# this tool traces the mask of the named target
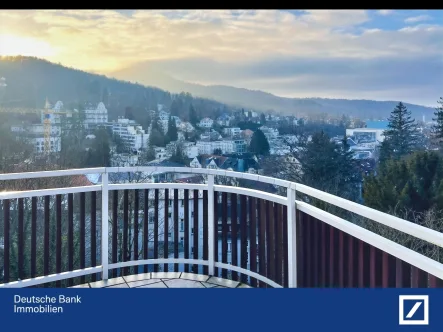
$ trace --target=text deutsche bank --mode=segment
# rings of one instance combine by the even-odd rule
[[[399,295],[399,325],[429,325],[429,295]]]

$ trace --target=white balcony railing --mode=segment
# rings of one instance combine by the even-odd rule
[[[424,241],[430,246],[443,247],[443,234],[396,217],[300,184],[253,174],[193,168],[143,167],[113,167],[25,173],[0,174],[0,181],[49,178],[93,174],[101,174],[101,184],[78,187],[7,192],[1,192],[2,211],[0,223],[4,239],[0,254],[3,266],[3,282],[0,287],[24,287],[56,282],[56,286],[61,286],[61,280],[69,279],[69,286],[74,278],[108,279],[111,273],[117,275],[160,269],[183,269],[215,276],[238,278],[254,286],[295,287],[440,287],[443,279],[443,267],[441,263],[308,203],[300,195],[307,195]],[[109,175],[117,173],[136,173],[141,172],[189,173],[205,175],[206,184],[168,183],[109,183]],[[286,197],[248,188],[215,184],[215,177],[251,180],[284,188]],[[151,209],[155,222],[148,222]]]

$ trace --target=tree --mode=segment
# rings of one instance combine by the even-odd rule
[[[177,141],[178,139],[178,134],[175,119],[171,117],[170,116],[168,123],[168,129],[166,137],[167,141],[170,142]]]
[[[174,162],[185,165],[187,164],[187,162],[184,155],[184,151],[182,146],[181,144],[177,144],[175,150],[173,154],[169,159],[169,161]]]
[[[439,105],[434,113],[436,117],[432,119],[437,123],[433,126],[433,132],[434,138],[440,141],[443,139],[443,97],[440,97],[440,98],[437,102]]]
[[[150,135],[149,138],[149,145],[152,146],[165,146],[165,138],[164,136],[159,130],[155,129],[151,129]]]
[[[257,129],[252,136],[249,148],[251,152],[255,153],[259,155],[268,155],[270,150],[270,147],[267,139],[263,132],[259,129]]]
[[[350,148],[346,135],[345,135],[339,148],[339,156],[338,161],[340,180],[340,187],[342,191],[342,197],[346,197],[353,200],[360,196],[360,186],[362,178],[359,170],[354,159],[353,160],[354,152]]]
[[[145,150],[142,154],[140,160],[142,165],[143,165],[148,162],[155,160],[155,152],[154,147],[153,145],[149,145],[148,149]]]
[[[180,106],[178,102],[178,99],[174,99],[171,104],[170,109],[170,114],[173,116],[179,116],[180,108]]]
[[[372,175],[365,178],[363,195],[365,204],[380,211],[390,213],[394,213],[395,210],[410,209],[415,212],[422,213],[432,208],[443,209],[443,157],[434,152],[424,151],[420,151],[400,160],[393,159],[386,162],[386,164],[378,173],[376,177]]]
[[[383,151],[379,152],[383,155],[390,158],[398,159],[409,154],[417,148],[417,138],[418,134],[417,127],[415,120],[411,118],[411,112],[400,102],[391,113],[389,120],[388,129],[384,131],[384,136],[387,143],[382,146]]]
[[[216,155],[222,155],[222,150],[220,148],[216,148],[215,150],[214,148],[213,154]]]
[[[107,167],[111,166],[110,159],[111,161],[110,150],[110,139],[108,134],[106,130],[101,128],[94,131],[95,138],[91,146],[88,151],[85,161],[86,167]]]
[[[196,126],[197,122],[198,122],[198,118],[196,112],[196,111],[193,105],[191,104],[189,108],[189,122],[194,126]]]
[[[297,161],[297,163],[287,164],[291,169],[285,172],[288,178],[329,193],[343,197],[347,199],[356,200],[358,196],[360,178],[359,173],[352,159],[352,152],[350,152],[346,138],[343,141],[341,146],[331,141],[328,135],[325,132],[321,131],[312,135],[311,140],[307,140],[308,136],[303,133],[299,135],[296,143],[291,148],[291,154]]]
[[[134,120],[134,116],[133,112],[132,107],[126,107],[125,110],[125,118],[129,119],[130,120]]]
[[[260,116],[260,124],[263,125],[266,123],[266,117],[264,113],[261,113]]]
[[[103,90],[102,94],[102,98],[101,100],[106,107],[108,106],[109,98],[109,93],[107,87],[104,87]]]
[[[23,162],[31,156],[32,150],[32,145],[27,143],[24,139],[17,139],[11,131],[9,127],[1,125],[0,128],[0,173],[4,173],[13,172],[15,164]]]

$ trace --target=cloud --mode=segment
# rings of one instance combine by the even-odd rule
[[[384,16],[392,15],[394,12],[394,10],[379,10],[378,9],[377,14]]]
[[[334,11],[217,10],[169,11],[147,10],[128,11],[94,10],[41,10],[37,11],[0,11],[0,34],[12,35],[44,42],[52,47],[53,51],[47,59],[80,69],[105,73],[147,62],[171,66],[174,76],[216,84],[221,82],[235,86],[237,82],[259,86],[263,90],[290,94],[291,84],[299,90],[315,92],[318,85],[311,85],[301,88],[292,81],[312,82],[312,71],[320,79],[323,72],[327,78],[331,70],[338,71],[334,79],[357,81],[351,74],[341,75],[338,69],[349,70],[348,63],[360,69],[383,59],[383,63],[401,63],[408,58],[408,66],[422,66],[424,49],[428,58],[437,59],[443,55],[443,27],[439,25],[420,25],[386,29],[390,19],[387,10],[377,11],[376,21],[372,12],[362,10]],[[265,75],[265,71],[277,70],[272,62],[280,62],[288,73],[292,73],[291,68],[298,68],[297,63],[313,63],[306,74],[295,73],[283,83],[271,85],[270,80],[276,80]],[[345,81],[340,84],[326,80],[335,94],[346,96]],[[382,83],[389,79],[386,64],[379,78]],[[413,87],[415,77],[411,76],[402,78]],[[229,74],[233,67],[240,75]],[[206,72],[208,77],[201,77],[202,67]],[[381,90],[380,94],[387,94],[390,90]],[[342,85],[341,92],[333,90]],[[195,73],[196,78],[190,77],[188,73]],[[291,62],[284,59],[294,59],[298,62]],[[237,81],[229,81],[235,75]],[[374,65],[373,70],[381,70]]]
[[[406,24],[407,23],[416,23],[431,20],[432,18],[431,16],[427,15],[419,15],[417,16],[409,17],[404,20]]]

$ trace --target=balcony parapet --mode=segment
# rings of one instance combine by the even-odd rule
[[[4,266],[1,287],[26,287],[55,282],[55,286],[72,286],[74,280],[94,282],[141,272],[150,273],[172,270],[185,273],[191,272],[231,279],[258,287],[434,287],[442,286],[443,264],[344,219],[309,204],[301,195],[306,195],[422,240],[439,248],[443,247],[443,234],[427,228],[301,184],[259,175],[239,172],[181,167],[109,167],[25,173],[0,174],[0,181],[46,178],[93,174],[101,174],[101,184],[77,187],[6,192],[0,193],[2,210],[0,224],[4,237],[0,263]],[[206,175],[206,184],[178,183],[109,183],[109,174],[146,172],[185,173]],[[215,184],[216,177],[251,180],[284,188],[285,196],[248,188]]]

